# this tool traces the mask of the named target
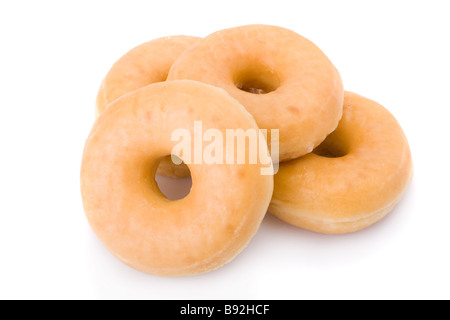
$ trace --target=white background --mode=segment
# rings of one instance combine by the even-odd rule
[[[449,189],[450,41],[450,11],[447,1],[191,1],[0,1],[0,8],[0,270],[0,298],[144,298],[148,299],[209,298],[237,299],[394,298],[450,298],[450,224]],[[331,236],[317,234],[292,227],[268,215],[249,247],[228,265],[208,274],[182,278],[162,278],[142,274],[120,263],[104,249],[91,230],[84,216],[79,189],[79,171],[83,146],[94,120],[94,103],[99,84],[114,61],[134,46],[157,37],[180,34],[203,36],[220,29],[253,23],[273,24],[292,29],[315,42],[330,58],[340,71],[346,88],[380,102],[394,114],[401,124],[410,142],[415,166],[414,180],[402,202],[387,218],[369,229],[354,234]]]

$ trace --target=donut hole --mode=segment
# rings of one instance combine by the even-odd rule
[[[348,145],[344,143],[344,139],[336,132],[331,134],[317,147],[313,151],[313,153],[319,156],[329,158],[339,158],[347,155],[349,150]]]
[[[239,70],[234,76],[234,82],[236,87],[241,90],[249,93],[256,94],[266,94],[275,91],[280,85],[280,81],[278,77],[274,71],[266,66],[259,64],[252,64],[254,65],[247,66],[243,68],[237,69]]]
[[[164,197],[171,201],[180,200],[188,196],[191,190],[192,186],[192,181],[190,173],[189,167],[183,163],[176,165],[179,170],[189,170],[189,176],[185,178],[172,178],[164,176],[159,174],[155,174],[155,180],[158,188]],[[162,167],[161,160],[165,159],[168,160],[172,157],[170,156],[165,157],[161,158],[157,168],[157,172],[161,165]],[[167,161],[162,165],[167,165]]]

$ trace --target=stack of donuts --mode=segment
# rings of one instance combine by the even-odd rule
[[[327,234],[339,234],[353,232],[366,228],[386,216],[400,200],[412,178],[412,160],[407,140],[399,124],[389,111],[376,102],[344,89],[339,72],[328,58],[315,44],[294,32],[280,27],[264,25],[249,25],[219,31],[204,38],[177,36],[162,38],[145,43],[131,50],[116,62],[103,80],[97,98],[96,113],[97,119],[86,142],[81,166],[81,191],[86,215],[92,228],[105,247],[121,261],[142,272],[164,276],[194,275],[215,269],[230,261],[243,250],[257,231],[267,211],[284,221],[300,228]],[[205,128],[212,128],[224,135],[230,129],[255,130],[266,129],[268,133],[264,144],[265,152],[278,149],[278,158],[268,165],[279,168],[274,175],[260,174],[265,163],[220,163],[188,162],[184,153],[178,156],[188,165],[173,163],[172,150],[176,144],[171,133],[181,128],[195,135],[195,123],[199,120]],[[192,188],[185,198],[170,202],[162,193],[155,180],[155,174],[176,178],[192,176]],[[272,129],[277,129],[279,133],[276,146],[270,136]],[[248,153],[249,144],[244,144],[241,151]]]

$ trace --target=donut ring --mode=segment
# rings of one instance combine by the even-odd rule
[[[196,42],[201,38],[186,36],[172,36],[157,39],[144,43],[134,48],[120,58],[112,67],[101,83],[100,89],[97,96],[96,109],[96,118],[106,109],[107,105],[123,95],[153,83],[165,81],[172,65],[177,58],[190,46]]]
[[[192,175],[193,184],[190,194],[178,201],[170,201],[160,192],[153,177],[160,158],[170,154],[175,144],[171,139],[171,132],[184,127],[192,133],[195,121],[202,120],[204,127],[215,128],[223,133],[228,129],[258,129],[254,120],[243,106],[221,89],[193,81],[174,81],[154,84],[128,94],[110,104],[96,122],[87,140],[83,156],[81,172],[81,191],[86,215],[94,231],[107,249],[123,262],[140,271],[156,275],[167,276],[191,275],[210,271],[228,262],[244,248],[256,232],[267,210],[273,190],[273,176],[260,175],[261,164],[202,164],[189,165]]]
[[[140,45],[131,50],[119,59],[112,67],[102,82],[97,96],[96,109],[96,118],[100,115],[111,102],[128,93],[150,84],[165,81],[173,62],[190,46],[196,42],[201,38],[188,36],[172,36],[153,40]],[[158,174],[170,177],[186,177],[190,175],[189,171],[185,165],[174,165],[170,157],[161,160],[160,166],[158,168]]]
[[[312,153],[302,158],[281,164],[278,173],[275,177],[275,188],[269,211],[279,218],[295,226],[318,232],[332,234],[354,232],[367,227],[378,221],[388,214],[401,199],[412,177],[412,161],[408,142],[398,122],[384,107],[375,102],[353,93],[345,92],[344,115],[337,129]]]
[[[343,87],[339,73],[330,61],[316,45],[294,32],[280,27],[261,25],[250,25],[219,31],[208,36],[186,50],[173,65],[168,76],[169,80],[191,79],[211,84],[224,89],[232,96],[242,103],[253,116],[261,129],[279,129],[279,157],[281,161],[297,158],[310,152],[326,138],[336,127],[342,115]],[[268,140],[270,146],[270,134]]]

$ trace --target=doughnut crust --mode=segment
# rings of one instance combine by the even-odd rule
[[[246,246],[259,227],[268,207],[273,189],[273,176],[265,176],[260,174],[261,164],[189,164],[193,182],[191,192],[183,199],[170,201],[160,192],[154,178],[159,159],[170,154],[177,143],[171,140],[171,134],[182,127],[193,135],[194,121],[202,121],[204,128],[215,128],[225,134],[226,129],[258,129],[254,120],[243,106],[221,89],[194,81],[172,81],[153,84],[130,93],[112,102],[97,120],[87,140],[82,160],[81,175],[81,191],[86,215],[93,230],[108,250],[124,263],[140,271],[160,276],[175,276],[199,274],[215,269],[230,261]]]
[[[242,103],[253,116],[261,129],[279,129],[279,156],[281,162],[302,156],[310,152],[326,138],[336,127],[342,115],[343,87],[339,73],[330,61],[315,44],[294,32],[283,28],[265,25],[250,25],[219,31],[208,36],[186,50],[173,65],[168,76],[168,80],[191,79],[207,83],[223,88],[232,96]],[[269,132],[268,142],[270,147],[271,140]]]
[[[275,188],[269,211],[280,219],[298,227],[322,233],[335,234],[354,232],[367,227],[378,221],[391,211],[400,200],[412,177],[412,162],[410,150],[407,140],[398,122],[384,107],[373,101],[353,93],[345,92],[344,114],[337,129],[314,152],[303,157],[280,165],[279,171],[275,178]]]

